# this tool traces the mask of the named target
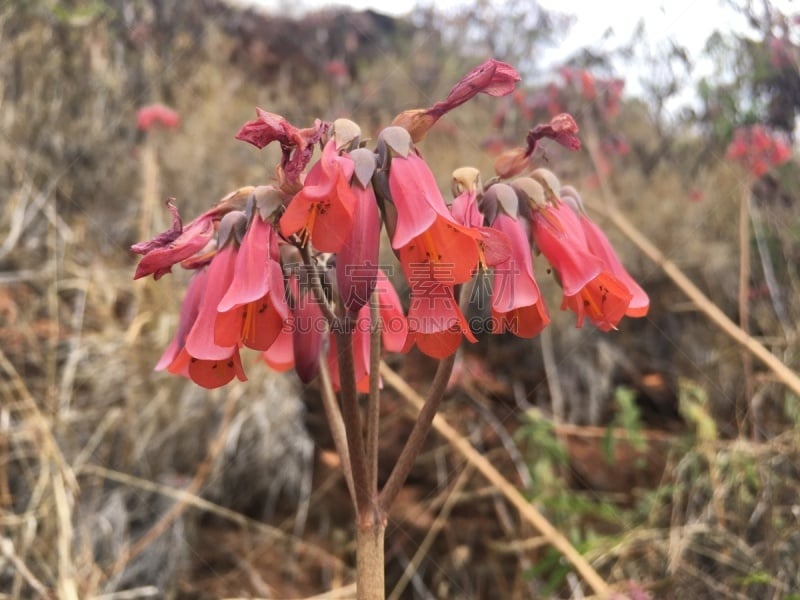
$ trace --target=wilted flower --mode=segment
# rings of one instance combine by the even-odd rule
[[[204,248],[212,239],[221,218],[229,212],[243,208],[247,199],[252,191],[253,187],[243,187],[223,198],[218,204],[201,215],[184,227],[178,211],[172,200],[168,201],[167,206],[173,217],[172,227],[149,241],[137,243],[130,248],[133,253],[144,255],[137,267],[134,280],[152,274],[156,280],[170,272],[172,266],[191,257]]]
[[[526,136],[526,146],[508,149],[499,155],[495,161],[495,171],[500,178],[507,179],[519,174],[528,167],[529,160],[538,146],[539,139],[548,138],[571,150],[578,150],[582,147],[577,136],[578,127],[573,117],[567,113],[556,114],[547,124],[540,124],[533,127]]]
[[[492,59],[476,67],[466,75],[453,87],[444,101],[438,102],[426,109],[415,109],[406,111],[395,117],[392,125],[400,126],[408,130],[414,142],[419,142],[438,119],[451,110],[465,103],[479,93],[485,93],[492,96],[503,96],[512,92],[520,78],[516,70],[506,63]]]
[[[282,152],[281,168],[285,176],[285,191],[292,193],[300,186],[300,176],[312,157],[314,145],[319,141],[328,128],[328,124],[317,119],[312,127],[303,129],[298,128],[281,116],[256,108],[258,118],[244,124],[236,136],[237,139],[250,143],[260,149],[275,141],[279,142]]]

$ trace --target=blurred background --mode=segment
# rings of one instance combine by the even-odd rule
[[[504,98],[479,97],[442,118],[419,147],[446,191],[454,168],[472,164],[489,179],[497,152],[522,144],[527,130],[563,111],[575,116],[585,148],[574,154],[545,141],[533,160],[578,189],[631,272],[652,298],[650,314],[606,335],[558,310],[561,293],[541,256],[533,263],[554,323],[535,341],[494,336],[465,349],[441,412],[524,493],[620,593],[639,598],[800,598],[800,397],[707,317],[708,307],[693,301],[605,215],[608,205],[618,210],[721,311],[796,371],[800,301],[800,181],[793,152],[800,95],[800,21],[790,2],[654,3],[639,12],[628,4],[508,0],[344,8],[299,2],[128,0],[5,0],[0,6],[0,598],[299,598],[353,588],[352,514],[314,385],[303,388],[293,375],[272,373],[253,356],[246,365],[250,381],[211,392],[153,369],[176,326],[187,274],[179,270],[159,282],[132,279],[137,258],[128,249],[171,225],[164,201],[173,196],[186,222],[239,186],[269,183],[279,156],[275,147],[260,151],[233,138],[258,106],[302,126],[343,116],[356,120],[371,139],[399,112],[441,100],[464,73],[490,56],[516,65],[524,79],[515,94]],[[397,598],[580,598],[589,591],[556,552],[442,440],[433,434],[390,518],[386,549],[388,590]],[[390,467],[412,425],[402,401],[387,390],[383,404],[382,469]],[[415,354],[389,359],[410,383],[425,390],[432,374],[432,363]],[[137,110],[153,103],[168,105],[180,115],[172,126],[137,127]]]

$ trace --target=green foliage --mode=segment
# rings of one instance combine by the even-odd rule
[[[64,24],[71,25],[79,25],[88,23],[111,13],[113,9],[106,3],[100,0],[85,0],[74,2],[59,0],[52,6],[51,11],[52,16],[58,21]]]
[[[718,439],[717,425],[708,410],[708,398],[704,389],[694,382],[684,378],[680,380],[679,395],[679,410],[681,415],[689,425],[693,427],[698,440],[711,442]]]
[[[606,461],[609,465],[614,462],[614,451],[618,440],[617,431],[621,430],[624,440],[629,443],[638,453],[646,450],[647,442],[642,430],[643,426],[641,418],[641,412],[635,401],[636,395],[635,391],[625,386],[621,386],[616,389],[614,394],[615,412],[614,418],[606,430],[602,445]]]

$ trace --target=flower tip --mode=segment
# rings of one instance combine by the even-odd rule
[[[334,121],[333,126],[333,137],[335,141],[335,147],[337,152],[345,149],[349,149],[357,147],[361,138],[361,129],[358,124],[349,119],[339,118]]]
[[[503,183],[498,183],[491,186],[484,195],[482,202],[482,209],[490,225],[493,223],[500,211],[516,221],[519,215],[519,201],[516,191],[510,185]]]
[[[529,177],[518,178],[511,182],[511,186],[515,191],[519,199],[523,201],[526,205],[530,206],[535,209],[543,209],[546,205],[546,195],[545,190],[541,183]]]
[[[382,164],[386,164],[386,156],[390,151],[404,158],[406,158],[411,151],[413,144],[412,136],[408,129],[400,125],[393,124],[380,132],[377,139],[377,148]]]
[[[349,153],[350,158],[353,162],[354,169],[353,173],[356,181],[360,184],[363,189],[367,188],[377,168],[377,158],[374,152],[366,148],[359,148]]]
[[[452,174],[451,188],[454,197],[459,195],[465,191],[475,194],[479,194],[483,192],[483,188],[479,169],[469,166],[465,166],[454,170]]]
[[[248,198],[248,205],[252,204],[252,209],[256,210],[262,220],[267,221],[283,206],[286,196],[273,186],[269,185],[263,185],[253,188]]]
[[[410,140],[414,143],[420,142],[438,119],[426,109],[411,109],[403,112],[397,115],[392,122],[392,126],[399,127],[407,131],[410,135]],[[402,154],[398,149],[397,152]]]
[[[495,159],[494,166],[495,173],[502,179],[509,179],[519,174],[527,168],[529,163],[529,156],[524,148],[520,147],[516,147],[504,151]]]
[[[550,170],[542,168],[538,168],[530,175],[534,180],[539,182],[543,187],[547,200],[553,203],[557,203],[560,198],[561,192],[561,185],[556,175]]]

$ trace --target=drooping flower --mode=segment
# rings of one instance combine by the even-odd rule
[[[243,212],[236,211],[225,216],[220,226],[219,248],[208,266],[207,283],[204,295],[194,324],[186,339],[186,350],[192,358],[210,360],[222,360],[230,356],[233,350],[238,351],[238,340],[227,340],[225,345],[218,344],[216,334],[217,328],[216,323],[219,315],[218,308],[222,299],[233,282],[238,251],[237,238],[241,239],[247,218]]]
[[[526,137],[526,146],[512,148],[500,154],[495,161],[495,170],[500,178],[510,178],[520,173],[528,166],[530,158],[538,146],[539,139],[548,138],[573,151],[579,150],[581,146],[580,141],[577,136],[579,129],[573,117],[567,113],[556,114],[548,123],[535,125],[528,133]]]
[[[433,175],[424,160],[412,151],[406,157],[396,156],[392,159],[389,174],[389,186],[392,200],[396,213],[396,222],[392,236],[392,247],[396,250],[407,276],[413,265],[430,265],[433,278],[447,277],[439,280],[452,284],[461,283],[470,279],[474,270],[482,260],[481,249],[482,233],[476,229],[458,224],[447,209]]]
[[[458,224],[470,227],[481,235],[479,243],[482,266],[493,266],[499,264],[508,259],[511,254],[510,242],[506,235],[494,228],[484,226],[485,217],[478,203],[478,194],[482,192],[482,186],[479,171],[472,167],[462,167],[454,171],[452,177],[452,190],[455,196],[454,200],[450,207],[451,213],[454,219]],[[509,191],[516,206],[516,198],[513,191]]]
[[[364,185],[360,180],[357,172],[351,187],[355,198],[353,225],[350,232],[337,255],[336,262],[336,278],[339,294],[347,311],[352,314],[356,314],[367,304],[377,281],[380,241],[381,220],[375,193],[369,181],[373,173],[369,172]],[[353,156],[357,157],[362,153],[365,161],[371,161],[373,171],[375,167],[375,153],[361,149],[354,152]]]
[[[633,295],[625,314],[629,317],[643,317],[648,313],[650,302],[647,294],[623,266],[607,237],[597,224],[590,219],[583,208],[579,193],[570,186],[563,186],[561,190],[562,198],[575,211],[579,218],[589,251],[602,260],[611,272]]]
[[[632,298],[631,292],[605,266],[602,260],[590,252],[578,218],[566,204],[561,203],[556,206],[548,205],[532,212],[532,233],[537,246],[557,273],[563,289],[562,309],[570,308],[577,315],[577,326],[581,328],[585,315],[601,330],[606,331],[613,329],[625,314]]]
[[[415,344],[422,353],[437,359],[442,359],[453,354],[458,348],[464,338],[473,343],[477,342],[454,296],[454,286],[431,277],[428,268],[423,265],[420,275],[415,276],[414,271],[408,276],[410,291],[409,307],[407,320],[408,324],[408,336],[403,352],[408,351]]]
[[[281,186],[283,190],[292,193],[299,189],[301,175],[313,155],[313,147],[322,137],[330,125],[317,119],[312,127],[302,129],[298,128],[281,116],[256,107],[257,119],[245,123],[237,134],[235,138],[249,143],[261,149],[274,141],[279,142],[282,152],[282,158],[280,167],[285,177],[285,185]]]
[[[452,216],[459,224],[477,228],[483,226],[484,218],[477,203],[477,197],[482,187],[479,171],[473,167],[461,167],[452,173],[452,192],[455,197],[450,208]]]
[[[299,232],[303,245],[310,240],[316,249],[325,252],[338,252],[350,235],[353,225],[353,214],[357,200],[350,183],[354,168],[353,161],[347,156],[339,156],[336,149],[335,139],[331,139],[326,144],[320,159],[310,170],[302,188],[292,199],[280,220],[281,234],[287,237]]]
[[[186,347],[187,339],[195,325],[206,294],[208,293],[209,267],[203,267],[196,272],[189,284],[182,307],[177,332],[155,367],[156,370],[164,370],[187,377],[203,387],[211,389],[225,385],[235,377],[242,381],[246,381],[237,346],[230,348],[220,357],[207,359],[192,356]]]
[[[581,328],[585,315],[600,329],[606,331],[615,328],[620,319],[624,316],[632,298],[632,293],[611,273],[602,260],[590,252],[578,217],[570,207],[559,199],[560,184],[554,174],[542,169],[535,173],[538,179],[521,178],[512,182],[512,186],[527,204],[524,213],[531,223],[532,236],[537,246],[556,272],[563,290],[562,309],[569,308],[577,315],[577,326]]]
[[[283,273],[279,262],[277,234],[269,223],[262,219],[259,212],[255,210],[236,256],[232,281],[218,304],[214,335],[215,342],[222,346],[240,344],[261,351],[267,350],[278,337],[289,314],[284,292]]]
[[[438,119],[451,110],[465,103],[479,93],[485,93],[492,96],[503,96],[512,92],[520,78],[516,70],[506,63],[491,59],[474,68],[459,81],[450,91],[446,99],[437,103],[426,109],[415,109],[402,112],[393,120],[392,125],[400,126],[408,130],[414,142],[419,142]]]
[[[166,205],[172,214],[173,222],[170,229],[158,235],[150,241],[137,243],[130,248],[133,253],[144,255],[137,267],[134,277],[136,279],[152,274],[156,280],[171,271],[172,266],[190,258],[203,249],[212,239],[221,218],[233,210],[239,210],[243,208],[247,199],[252,192],[253,187],[244,187],[229,194],[216,205],[196,218],[184,227],[178,211],[171,199]],[[194,267],[201,266],[197,263]]]
[[[314,294],[308,281],[299,281],[297,275],[291,274],[288,279],[288,286],[293,298],[292,312],[293,316],[292,342],[295,370],[302,383],[309,383],[318,375],[321,354],[327,331],[327,322],[323,314],[319,299]],[[309,275],[305,273],[304,278]]]
[[[530,243],[525,227],[519,218],[516,204],[503,206],[498,203],[491,226],[504,234],[510,241],[511,255],[503,262],[494,266],[493,275],[491,305],[491,317],[492,333],[502,333],[508,331],[520,337],[527,338],[535,337],[550,321],[549,315],[533,273]],[[498,201],[497,187],[506,186],[512,198],[517,200],[513,190],[505,184],[497,184],[492,187],[484,198],[484,202]]]

